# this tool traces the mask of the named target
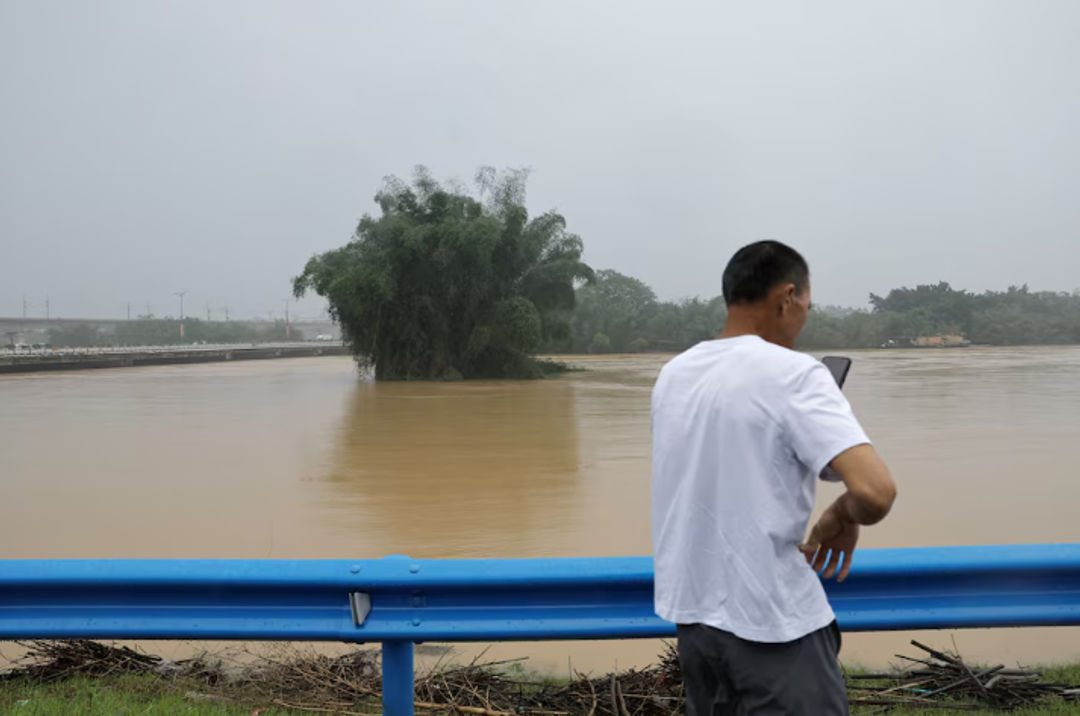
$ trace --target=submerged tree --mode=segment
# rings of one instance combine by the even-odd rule
[[[297,298],[310,289],[329,300],[330,310],[361,365],[374,367],[376,380],[539,376],[542,370],[532,356],[541,340],[568,333],[567,318],[574,305],[575,283],[592,279],[592,270],[581,261],[583,245],[579,237],[566,231],[565,218],[552,211],[530,219],[524,206],[526,171],[499,173],[487,167],[476,174],[477,197],[460,188],[440,186],[423,167],[418,169],[412,185],[390,177],[375,198],[382,212],[380,217],[364,215],[349,244],[312,258],[293,284]]]

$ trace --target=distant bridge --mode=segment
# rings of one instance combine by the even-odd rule
[[[16,343],[37,344],[48,343],[48,329],[68,328],[83,325],[90,325],[107,334],[114,333],[118,325],[125,323],[127,319],[59,318],[36,318],[0,317],[0,345],[8,345]],[[331,320],[323,321],[290,321],[290,326],[310,338],[320,335],[330,336],[336,339],[340,337],[340,330]],[[263,328],[272,322],[255,320],[234,320],[227,323],[256,328]],[[160,317],[152,320],[179,320],[171,317]],[[192,315],[192,320],[202,320]],[[222,321],[211,321],[211,323],[225,323]]]
[[[97,348],[31,349],[16,350],[0,347],[0,374],[164,365],[340,355],[348,355],[351,351],[339,341],[310,341],[306,342],[183,346],[150,346],[115,348]]]

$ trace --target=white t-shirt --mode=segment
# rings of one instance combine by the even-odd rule
[[[663,619],[681,624],[702,623],[756,642],[788,642],[828,625],[835,618],[819,579],[799,551],[814,503],[816,480],[834,457],[853,446],[870,442],[827,368],[813,357],[772,344],[755,335],[701,342],[664,365],[652,393],[652,530],[655,567],[655,611]]]

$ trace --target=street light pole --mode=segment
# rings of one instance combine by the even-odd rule
[[[173,294],[179,297],[180,304],[179,329],[180,336],[181,342],[184,338],[183,309],[183,301],[184,295],[189,291],[185,290],[185,291],[176,292]]]
[[[283,299],[285,310],[285,340],[288,341],[291,339],[291,335],[289,315],[289,304],[292,299],[288,298]]]

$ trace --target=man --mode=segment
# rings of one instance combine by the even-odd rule
[[[818,576],[846,578],[861,525],[875,524],[887,514],[897,493],[894,483],[825,365],[792,349],[810,310],[809,270],[801,254],[777,241],[761,241],[741,248],[725,268],[722,284],[729,317],[719,338],[696,345],[664,365],[652,394],[652,527],[655,564],[655,609],[659,616],[677,624],[679,657],[686,684],[689,715],[800,714],[823,716],[849,713],[839,661],[840,634]],[[812,507],[817,477],[843,480],[847,491],[828,508],[802,544]]]

